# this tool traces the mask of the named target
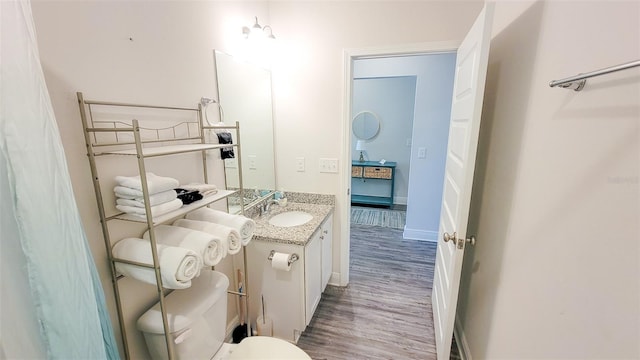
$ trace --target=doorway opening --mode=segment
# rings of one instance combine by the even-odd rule
[[[356,153],[357,139],[352,136],[352,120],[357,108],[354,104],[357,88],[354,84],[355,79],[363,77],[378,78],[405,76],[415,77],[415,88],[413,116],[410,139],[401,138],[388,144],[383,144],[382,148],[404,146],[409,148],[409,166],[404,174],[406,181],[407,222],[398,243],[408,244],[419,257],[432,259],[425,268],[414,274],[414,282],[422,281],[427,288],[426,294],[431,293],[433,274],[430,270],[435,266],[435,254],[442,200],[443,186],[454,79],[457,43],[437,43],[391,51],[385,50],[366,50],[345,52],[345,113],[343,117],[343,164],[348,165],[341,180],[346,195],[341,200],[351,205],[351,194],[355,187],[351,185],[351,165]],[[362,274],[363,261],[357,249],[362,249],[362,236],[372,239],[374,234],[367,235],[365,230],[352,225],[349,217],[351,212],[349,205],[346,214],[342,214],[341,229],[342,246],[340,250],[341,268],[341,282],[343,286],[349,283],[351,261],[355,262],[353,287]],[[428,300],[424,305],[426,315],[416,320],[426,326],[426,333],[434,333],[431,306]],[[435,339],[428,336],[423,341],[435,350]],[[398,291],[394,296],[402,301],[403,293]],[[381,273],[383,277],[393,278],[393,274]],[[397,193],[392,195],[394,201],[401,197]],[[423,300],[430,296],[416,295]],[[441,65],[427,64],[435,61]],[[373,271],[381,271],[372,265]],[[395,234],[386,234],[391,239]],[[425,240],[430,242],[422,242],[414,240]],[[388,249],[394,249],[392,244]]]
[[[406,206],[406,224],[402,226],[404,239],[437,241],[452,98],[456,56],[455,51],[386,57],[360,58],[353,60],[353,76],[351,98],[352,119],[351,146],[352,162],[351,203],[357,205],[382,205],[387,207]],[[374,114],[377,133],[365,139],[361,136],[359,117],[364,112]],[[358,159],[358,155],[365,153],[366,157]]]
[[[403,46],[395,48],[363,49],[347,50],[344,54],[344,89],[343,140],[341,189],[339,201],[345,204],[351,204],[352,185],[352,160],[359,158],[355,155],[360,153],[356,151],[357,141],[353,136],[352,120],[356,110],[353,103],[354,95],[354,78],[383,78],[405,76],[416,77],[416,81],[413,123],[411,128],[410,149],[410,158],[406,173],[401,175],[406,178],[407,223],[403,232],[403,238],[436,241],[442,191],[442,176],[429,186],[424,186],[425,176],[436,179],[433,170],[421,165],[427,164],[444,169],[447,136],[448,130],[454,69],[446,76],[441,72],[428,76],[419,69],[428,69],[423,62],[427,60],[438,62],[455,62],[455,55],[459,42],[443,42]],[[347,206],[349,210],[341,214],[341,226],[340,269],[339,284],[344,287],[349,283],[351,207]],[[441,107],[443,112],[436,114],[428,99],[432,99],[436,103],[445,103]],[[445,83],[445,78],[449,83],[449,88],[436,86],[422,88],[426,84],[435,84],[439,79]],[[442,155],[433,150],[431,146],[437,142],[444,143]],[[386,145],[387,147],[399,145],[407,148],[407,138]],[[433,117],[442,119],[442,125],[433,127]],[[413,223],[422,225],[429,224],[430,228],[414,226]],[[424,217],[432,218],[431,222],[425,222]],[[441,94],[445,96],[445,101],[437,96]],[[384,118],[381,126],[391,126],[384,123]],[[415,189],[412,193],[412,184]]]

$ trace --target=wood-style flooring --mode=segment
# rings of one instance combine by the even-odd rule
[[[351,224],[351,253],[350,282],[346,288],[328,286],[310,323],[297,344],[315,360],[366,359],[435,359],[436,355],[431,304],[431,294],[436,248],[435,243],[402,239],[402,230]]]

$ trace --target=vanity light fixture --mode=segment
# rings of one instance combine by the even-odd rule
[[[250,28],[246,26],[242,27],[242,32],[246,40],[247,39],[258,37],[265,37],[265,35],[267,39],[275,40],[272,29],[270,25],[261,26],[258,22],[257,16],[256,15],[254,25]],[[268,35],[267,33],[268,30]]]
[[[366,150],[365,141],[363,140],[357,140],[356,146],[356,150],[359,151],[360,151],[360,155],[359,160],[360,162],[364,162],[365,160],[362,152]]]
[[[274,37],[272,29],[269,25],[265,25],[263,28],[264,33],[265,32],[268,30],[269,30],[269,34],[267,35],[267,39],[274,40],[275,40],[275,35]]]

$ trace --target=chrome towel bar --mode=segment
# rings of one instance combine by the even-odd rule
[[[554,80],[549,83],[549,87],[554,87],[559,86],[563,88],[573,89],[575,91],[579,91],[583,89],[586,83],[586,79],[593,77],[607,74],[631,68],[640,66],[640,60],[636,60],[630,62],[594,71],[587,73],[577,75],[563,79],[559,80]]]

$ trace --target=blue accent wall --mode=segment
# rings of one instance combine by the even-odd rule
[[[352,94],[352,118],[361,111],[370,111],[376,114],[380,121],[380,129],[377,136],[365,143],[367,149],[363,153],[366,161],[378,161],[382,159],[389,161],[397,162],[395,176],[394,203],[406,204],[408,194],[409,172],[411,149],[411,138],[413,122],[416,87],[416,76],[401,77],[367,78],[354,79]],[[352,179],[352,193],[367,195],[388,195],[390,186],[388,181],[366,179]],[[359,160],[360,151],[355,150],[357,139],[352,131],[352,160]]]

